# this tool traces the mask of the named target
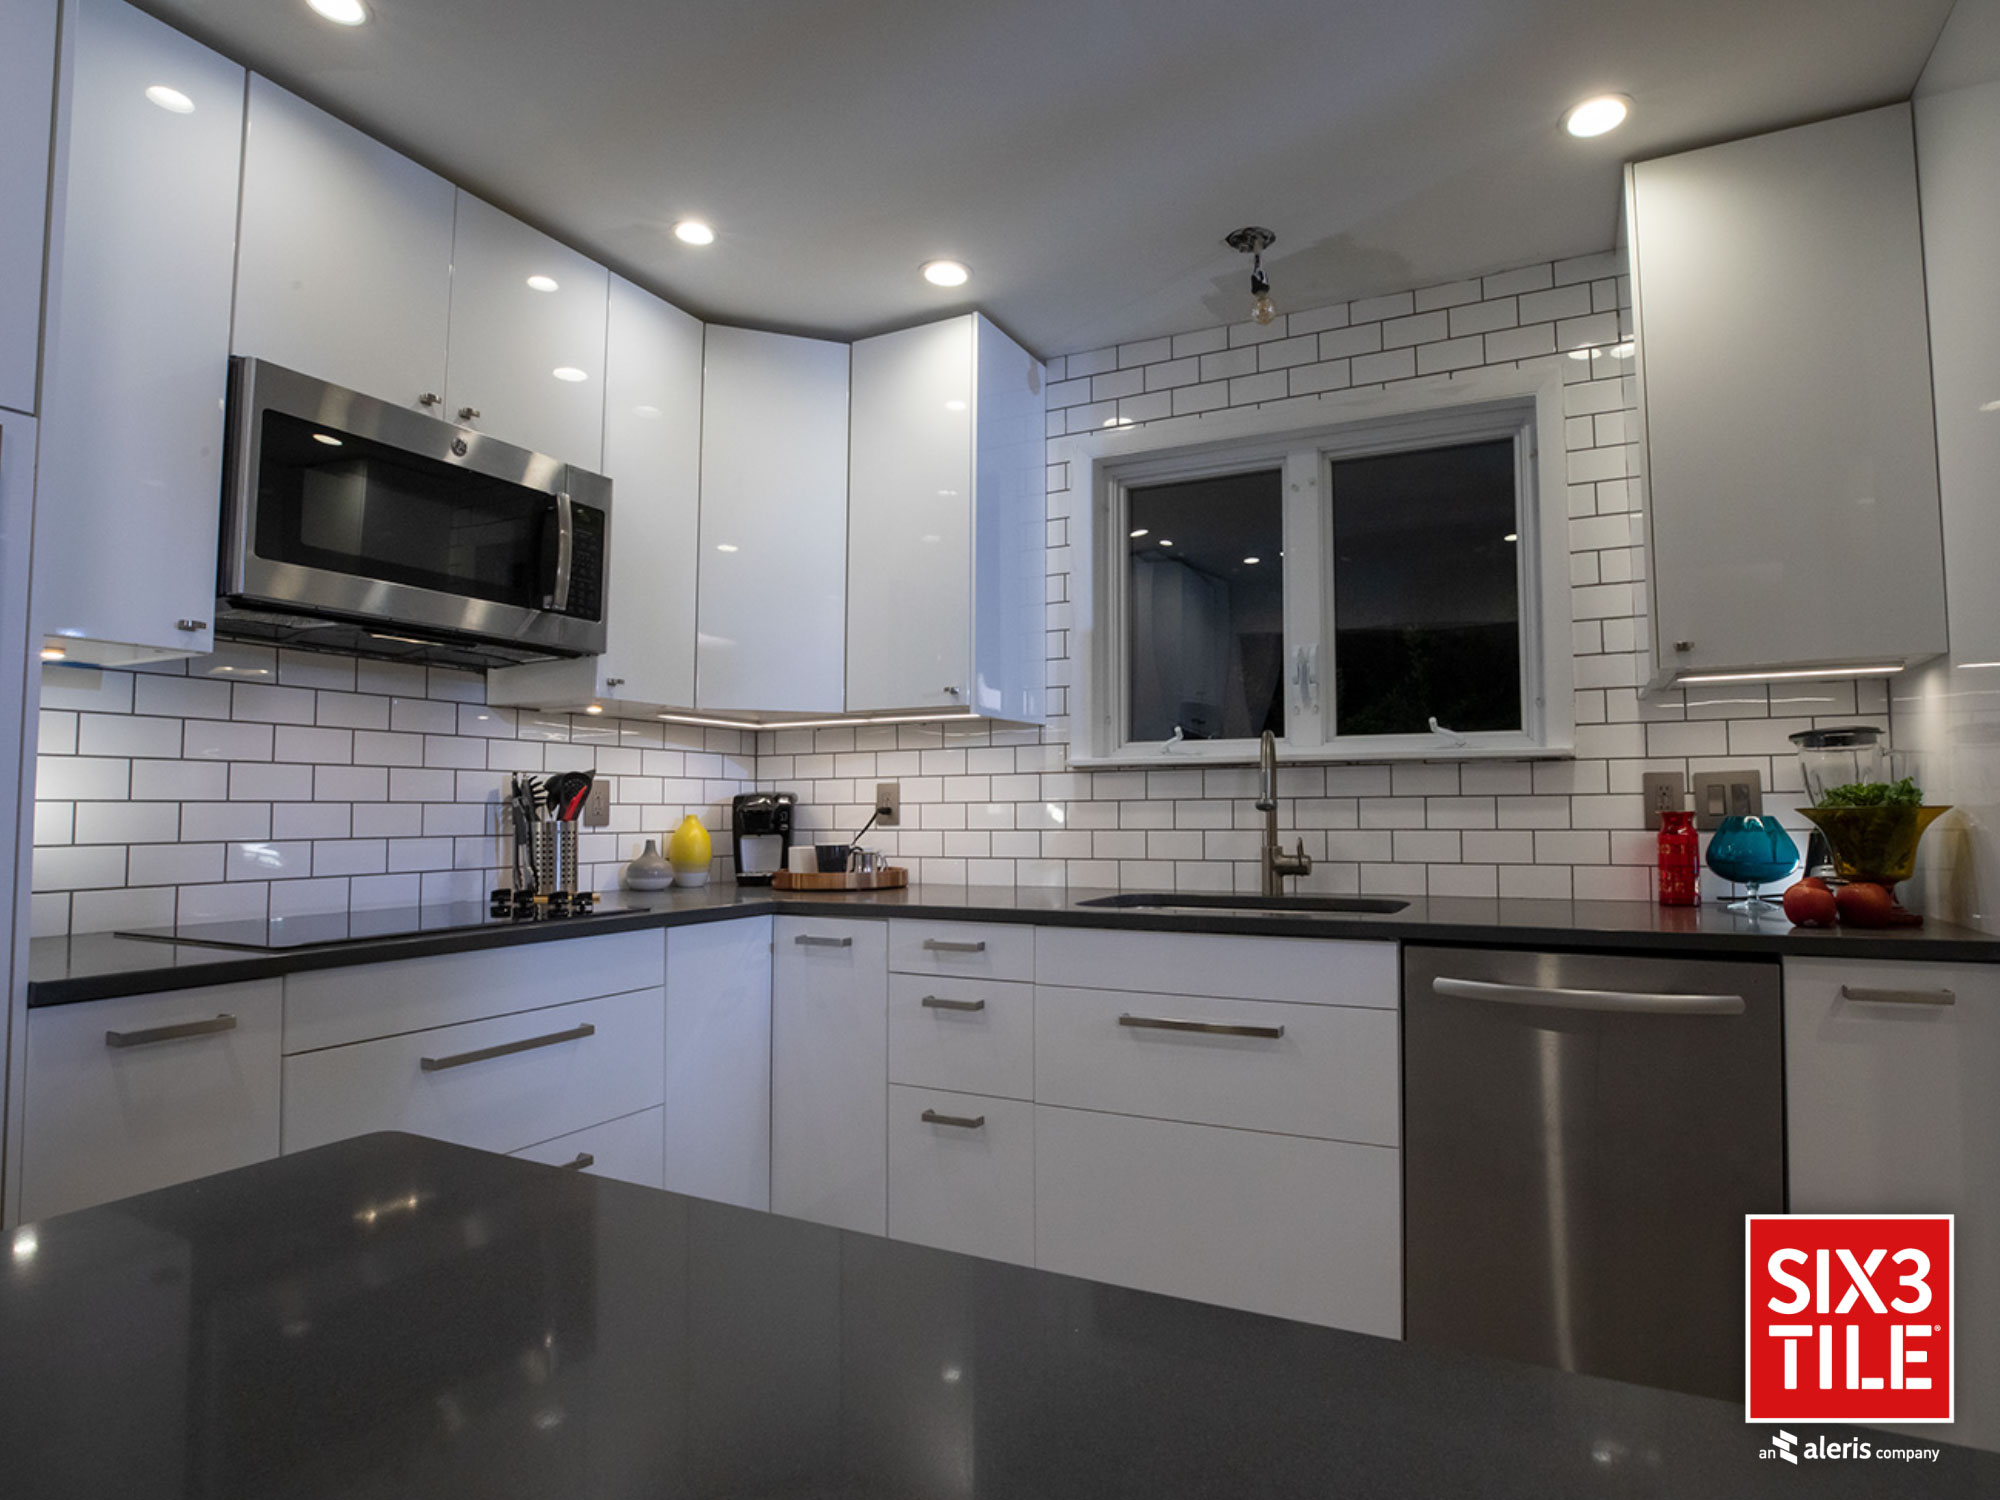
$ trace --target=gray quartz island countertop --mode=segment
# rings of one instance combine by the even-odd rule
[[[798,894],[721,884],[694,890],[606,893],[604,905],[628,908],[580,920],[442,930],[267,952],[129,939],[106,933],[37,939],[30,947],[29,1005],[41,1006],[270,977],[295,972],[774,913],[806,916],[901,917],[1165,931],[1736,957],[1810,956],[1952,963],[2000,963],[2000,936],[1932,921],[1917,929],[1820,931],[1794,928],[1781,917],[1761,920],[1729,913],[1718,904],[1670,909],[1647,902],[1412,897],[1402,910],[1390,913],[1308,913],[1091,906],[1090,902],[1121,893],[1106,890],[928,886],[880,892]]]

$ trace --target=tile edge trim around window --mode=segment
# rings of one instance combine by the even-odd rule
[[[1069,466],[1072,493],[1070,599],[1078,657],[1070,763],[1083,766],[1192,767],[1254,761],[1256,741],[1133,742],[1124,738],[1124,626],[1109,615],[1124,599],[1116,574],[1124,555],[1108,532],[1113,488],[1122,470],[1156,473],[1183,460],[1193,465],[1234,448],[1264,454],[1279,446],[1349,445],[1422,446],[1428,428],[1447,435],[1486,416],[1518,424],[1532,446],[1521,501],[1523,521],[1534,529],[1523,554],[1519,618],[1524,639],[1524,730],[1465,735],[1321,736],[1316,726],[1297,744],[1280,741],[1279,759],[1292,763],[1558,759],[1574,754],[1574,693],[1562,376],[1546,367],[1472,369],[1447,380],[1412,382],[1165,419],[1051,439],[1048,461]],[[1323,579],[1313,604],[1315,641],[1326,643],[1321,680],[1331,682],[1331,590]],[[1288,733],[1299,688],[1287,666]],[[1288,624],[1285,660],[1290,664],[1296,645]],[[1323,688],[1318,696],[1329,726],[1334,719]]]

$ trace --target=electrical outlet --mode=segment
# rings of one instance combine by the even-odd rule
[[[1676,771],[1662,772],[1647,772],[1642,774],[1642,789],[1646,811],[1646,828],[1657,831],[1662,827],[1662,810],[1680,811],[1686,808],[1686,781],[1683,773]]]
[[[593,782],[584,807],[581,821],[585,827],[601,828],[607,826],[610,820],[611,790],[609,780],[599,779]]]
[[[878,815],[875,826],[879,828],[894,828],[900,826],[900,788],[897,782],[877,783],[875,804]]]
[[[1696,773],[1692,776],[1697,829],[1712,830],[1718,828],[1725,817],[1762,814],[1761,773],[1752,767],[1720,771]]]

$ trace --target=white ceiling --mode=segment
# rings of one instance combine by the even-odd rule
[[[372,22],[354,31],[327,26],[299,0],[144,0],[145,6],[706,318],[847,337],[979,307],[1045,355],[1242,317],[1246,264],[1219,240],[1246,222],[1278,232],[1268,263],[1280,307],[1303,307],[1609,247],[1616,231],[1620,162],[1908,97],[1951,7],[1951,0],[1098,0],[554,0],[370,0]],[[1557,128],[1565,105],[1603,89],[1634,96],[1634,118],[1610,137],[1576,142]],[[957,292],[928,287],[916,267],[938,255],[966,259],[975,279]],[[683,214],[710,218],[720,238],[706,251],[681,246],[666,231]]]

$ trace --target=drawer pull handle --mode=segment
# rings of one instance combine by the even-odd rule
[[[574,1159],[561,1165],[561,1170],[570,1171],[582,1171],[594,1165],[595,1157],[589,1152],[579,1152]]]
[[[1118,1024],[1124,1027],[1181,1031],[1217,1035],[1280,1039],[1285,1035],[1284,1025],[1265,1026],[1137,1016],[1123,1013],[1118,1019]]]
[[[984,940],[966,942],[937,939],[925,939],[922,946],[926,951],[945,953],[983,953],[988,945]]]
[[[920,1000],[921,1007],[943,1010],[963,1012],[976,1012],[984,1010],[986,1003],[985,999],[965,1000],[928,995]]]
[[[440,1058],[422,1057],[420,1061],[421,1071],[434,1072],[590,1037],[595,1034],[595,1025],[583,1023],[568,1030],[479,1049]]]
[[[125,1032],[109,1030],[105,1034],[105,1045],[115,1048],[133,1047],[235,1030],[239,1023],[234,1015],[223,1013],[212,1018]]]
[[[1949,989],[1926,990],[1878,989],[1841,985],[1839,992],[1840,997],[1849,1001],[1913,1005],[1950,1006],[1956,1003],[1955,992]]]
[[[1527,985],[1436,976],[1432,982],[1433,993],[1445,997],[1603,1013],[1692,1016],[1731,1016],[1744,1014],[1746,1003],[1742,996],[1722,994],[1609,991]]]
[[[956,1116],[943,1114],[931,1109],[925,1109],[921,1115],[922,1122],[968,1129],[984,1128],[985,1116]]]
[[[796,945],[841,948],[851,948],[853,944],[853,937],[836,938],[804,934],[795,936],[794,940]]]

